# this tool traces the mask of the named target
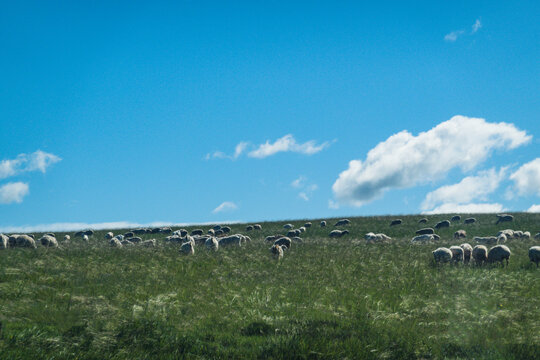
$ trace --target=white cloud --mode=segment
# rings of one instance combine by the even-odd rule
[[[423,212],[423,214],[442,214],[465,213],[499,213],[507,210],[501,204],[497,203],[472,203],[466,204],[446,203],[439,206],[432,210]]]
[[[519,195],[523,195],[536,194],[540,196],[540,158],[537,158],[523,165],[515,172],[509,177],[514,183],[514,189]]]
[[[299,176],[299,177],[292,182],[291,181],[291,186],[295,188],[300,188],[304,186],[306,179],[307,178],[303,176]]]
[[[459,168],[463,171],[470,171],[485,160],[496,149],[510,150],[528,143],[532,137],[509,123],[490,123],[480,118],[471,118],[463,116],[455,116],[450,119],[425,132],[415,136],[405,130],[393,135],[370,150],[365,160],[353,160],[349,162],[349,168],[342,172],[332,187],[335,197],[340,203],[361,206],[383,195],[385,191],[394,188],[406,188],[444,178],[452,168]]]
[[[47,167],[57,162],[61,161],[61,158],[53,154],[48,153],[38,150],[31,154],[20,154],[14,159],[2,160],[0,163],[0,179],[1,179],[16,175],[23,172],[37,171],[38,170],[45,174]]]
[[[333,200],[331,199],[329,199],[328,202],[328,208],[331,209],[336,210],[334,209],[339,209],[339,204]]]
[[[298,195],[300,198],[306,201],[309,201],[309,199],[308,195],[304,192],[300,192]]]
[[[536,204],[534,205],[532,205],[527,211],[527,212],[532,213],[540,213],[540,205]]]
[[[306,201],[309,201],[312,194],[312,193],[318,189],[318,185],[316,184],[307,184],[307,179],[306,177],[301,175],[298,178],[291,182],[291,186],[294,188],[303,190],[297,195],[301,198]]]
[[[454,31],[450,33],[445,35],[444,40],[450,42],[455,42],[459,36],[463,34],[465,32],[462,30],[458,30],[460,31]]]
[[[227,211],[231,211],[236,209],[239,207],[233,202],[225,201],[213,210],[212,213],[217,213]]]
[[[482,26],[481,22],[478,18],[472,26],[472,30],[471,33],[473,34],[477,32]]]
[[[19,182],[12,182],[1,186],[0,189],[0,204],[21,203],[23,199],[29,192],[29,187],[27,183]]]
[[[475,176],[470,176],[466,177],[456,184],[443,186],[427,194],[425,199],[421,207],[423,211],[434,207],[439,204],[450,203],[464,204],[469,203],[475,200],[486,201],[488,195],[494,192],[498,187],[500,183],[504,178],[504,174],[507,168],[501,168],[498,172],[493,168],[489,170],[480,172]]]
[[[313,139],[302,144],[297,143],[292,134],[288,134],[277,140],[273,144],[266,140],[266,143],[259,145],[256,149],[249,152],[247,156],[255,158],[265,158],[280,152],[293,152],[311,155],[321,151],[330,145],[328,141],[318,145]]]

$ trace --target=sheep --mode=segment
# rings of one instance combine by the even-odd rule
[[[163,233],[168,234],[166,233],[171,233],[172,231],[173,230],[169,227],[164,227],[160,229],[160,232]]]
[[[401,225],[402,223],[402,219],[394,219],[396,220],[392,220],[390,226]]]
[[[208,235],[215,236],[215,230],[213,229],[209,229],[207,232]]]
[[[124,239],[124,235],[120,234],[117,235],[113,237],[113,239],[115,238],[119,240],[120,241],[122,241]]]
[[[0,249],[4,249],[8,248],[9,244],[9,237],[3,234],[0,234]]]
[[[244,239],[244,242],[251,242],[252,240],[249,236],[243,235]]]
[[[445,262],[449,262],[452,258],[453,254],[451,250],[447,248],[443,247],[441,247],[431,252],[433,253],[434,259],[436,263]]]
[[[303,239],[299,237],[294,237],[290,239],[294,242],[300,243],[303,243]]]
[[[523,235],[522,237],[526,239],[530,239],[531,237],[531,235],[529,231],[525,231],[524,233],[523,231]]]
[[[58,243],[55,237],[47,235],[45,235],[39,239],[39,241],[43,246],[48,247],[58,247]]]
[[[262,230],[262,226],[259,224],[254,224],[253,227],[254,230]]]
[[[290,237],[299,236],[301,233],[302,232],[298,229],[292,229],[294,230],[290,230],[287,232],[287,236]]]
[[[498,217],[496,224],[498,224],[502,222],[511,222],[515,219],[514,218],[512,215],[504,214],[499,214],[501,215],[497,215],[497,219]]]
[[[275,244],[268,250],[279,260],[283,259],[284,251],[283,249],[284,245],[283,246]]]
[[[160,233],[161,232],[161,228],[152,228],[151,231],[152,234]]]
[[[83,235],[85,235],[89,236],[89,237],[94,235],[94,231],[92,230],[87,230],[85,231],[84,231]]]
[[[193,241],[194,241],[196,245],[204,245],[207,239],[213,237],[210,235],[196,235],[198,236],[193,236]]]
[[[290,249],[292,244],[292,240],[290,238],[286,237],[282,237],[274,242],[273,245],[285,246],[288,249]]]
[[[435,241],[439,241],[440,240],[440,236],[436,234],[430,234],[433,236],[433,240]]]
[[[270,235],[265,238],[265,241],[274,241],[281,237],[283,237],[283,235]]]
[[[329,237],[334,238],[336,237],[339,238],[347,234],[349,234],[349,231],[347,230],[334,230],[330,232]]]
[[[505,235],[507,239],[513,238],[514,236],[514,231],[511,229],[504,229],[506,230],[502,230],[497,233],[497,237],[499,237],[501,235]]]
[[[306,230],[306,228],[302,226],[303,227],[301,227],[297,230],[300,230],[301,233],[304,233]]]
[[[487,261],[488,251],[487,247],[483,245],[476,245],[473,249],[472,253],[472,257],[475,261],[475,263],[479,264],[479,265]]]
[[[489,250],[487,258],[489,263],[498,262],[499,262],[504,266],[503,260],[506,260],[506,264],[508,267],[509,259],[511,253],[510,249],[505,245],[496,245]]]
[[[540,232],[538,233],[534,236],[534,239],[540,239]]]
[[[133,243],[140,243],[142,242],[142,238],[138,237],[130,237],[132,238],[128,238],[127,240]]]
[[[228,226],[224,226],[220,229],[224,232],[223,233],[227,234],[231,232],[231,228]]]
[[[452,222],[456,221],[460,221],[461,220],[461,216],[460,215],[456,215],[452,217],[451,220]]]
[[[130,231],[133,232],[133,233],[138,235],[140,234],[144,234],[146,233],[146,229],[145,229],[139,228],[141,229],[134,229]]]
[[[434,234],[435,233],[433,228],[422,228],[424,229],[417,230],[416,233],[418,235],[430,234]]]
[[[121,241],[122,245],[129,246],[133,246],[134,244],[134,243],[126,239]]]
[[[439,222],[435,225],[435,229],[438,229],[446,227],[450,227],[450,221],[446,220],[444,220]]]
[[[428,219],[427,218],[423,218],[419,220],[418,223],[418,224],[427,223],[428,221]]]
[[[218,231],[216,230],[221,230],[221,225],[214,225],[213,228],[213,230]]]
[[[487,236],[489,237],[474,237],[473,239],[476,243],[483,244],[497,244],[497,237],[491,236]]]
[[[348,219],[342,219],[340,220],[333,225],[335,226],[345,226],[350,224],[352,222]]]
[[[433,234],[421,234],[423,235],[414,236],[416,237],[412,238],[411,242],[415,244],[428,242],[434,240],[434,238]]]
[[[124,236],[126,238],[130,238],[135,236],[135,235],[134,233],[130,231],[130,232],[125,233]]]
[[[464,243],[459,246],[463,249],[464,255],[464,262],[468,264],[471,258],[473,249],[471,245],[467,243]]]
[[[183,237],[185,237],[188,233],[188,231],[184,229],[180,229],[175,231],[171,234],[173,235],[177,235]]]
[[[115,237],[113,237],[109,242],[110,246],[118,248],[121,248],[123,246],[121,240],[119,238]]]
[[[187,255],[189,254],[193,255],[195,252],[195,250],[194,245],[192,241],[188,241],[184,243],[183,243],[180,248],[180,252]]]
[[[178,235],[172,235],[165,237],[164,241],[166,242],[175,243],[184,242],[185,238]]]
[[[466,238],[467,236],[466,231],[464,230],[458,230],[454,233],[453,238],[455,239]]]
[[[56,235],[53,233],[48,233],[44,234],[45,237],[45,235],[49,236],[56,238]],[[35,236],[29,235],[33,237]]]
[[[320,222],[320,227],[326,227],[327,223],[327,222],[323,220],[323,221]]]
[[[211,250],[218,251],[219,247],[219,241],[214,237],[210,237],[205,241],[205,245],[208,250]]]
[[[200,235],[201,235],[205,232],[201,229],[195,229],[191,231],[191,236]]]
[[[471,224],[476,222],[476,219],[474,218],[468,218],[464,220],[464,224]]]
[[[514,231],[514,238],[518,239],[522,238],[524,233],[522,232],[524,231],[516,230],[518,231]]]
[[[304,225],[305,228],[308,228],[312,226],[312,223],[310,222],[306,222]]]
[[[149,247],[155,247],[156,245],[156,239],[151,239],[143,241],[139,244],[142,246]]]
[[[220,229],[219,230],[215,230],[215,236],[220,236],[224,235],[224,231]]]
[[[505,243],[508,239],[508,238],[505,234],[501,234],[497,236],[497,243]]]
[[[89,240],[89,239],[88,235],[84,234],[82,238],[84,240],[82,241],[88,242]]]
[[[232,235],[224,237],[219,240],[219,246],[236,245],[241,246],[243,239],[243,237],[238,234],[234,235]]]
[[[36,243],[34,239],[28,235],[24,234],[20,235],[11,235],[8,240],[9,242],[10,247],[22,247],[37,248]]]
[[[289,229],[293,229],[294,227],[293,225],[289,223],[290,224],[287,224],[283,225],[283,228],[287,230]]]
[[[248,225],[247,227],[246,225],[246,231],[252,231],[253,230],[253,226],[252,225]]]
[[[382,233],[374,234],[376,233],[369,232],[371,233],[367,233],[364,237],[367,242],[378,242],[391,240],[392,239],[388,236]]]
[[[113,238],[114,236],[115,235],[111,232],[109,232],[105,234],[104,238],[107,240],[109,240]]]
[[[540,246],[534,246],[529,249],[528,253],[530,261],[536,263],[537,268],[539,267],[540,257]]]
[[[459,246],[452,246],[449,248],[452,253],[452,260],[455,262],[459,262],[464,260],[464,249]]]

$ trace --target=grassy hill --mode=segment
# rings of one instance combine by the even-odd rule
[[[157,248],[111,248],[103,237],[107,231],[97,231],[88,244],[77,238],[57,249],[0,249],[0,359],[113,359],[236,358],[331,359],[340,358],[393,359],[424,358],[531,359],[540,357],[540,270],[528,260],[527,251],[530,246],[540,244],[538,240],[510,240],[507,244],[512,251],[509,267],[433,264],[431,251],[438,247],[462,243],[451,239],[455,229],[466,229],[471,245],[473,235],[492,235],[504,228],[530,231],[533,235],[540,231],[540,214],[517,213],[514,222],[495,225],[495,215],[472,215],[479,220],[476,224],[455,223],[439,232],[442,240],[438,244],[412,245],[410,241],[422,216],[400,216],[403,225],[388,227],[393,217],[351,217],[350,235],[339,239],[327,238],[335,219],[328,219],[328,228],[320,228],[318,218],[303,236],[304,244],[295,244],[280,263],[271,257],[263,237],[284,232],[282,225],[289,222],[299,228],[306,220],[261,223],[264,230],[246,233],[244,224],[231,224],[233,231],[250,235],[254,241],[243,248],[229,247],[210,253],[200,245],[193,256],[179,255],[178,244],[163,244],[163,234],[147,234],[140,237],[159,239]],[[385,233],[393,238],[389,244],[366,244],[362,237],[369,231]],[[428,216],[430,226],[450,216]],[[59,241],[65,234],[57,233]]]

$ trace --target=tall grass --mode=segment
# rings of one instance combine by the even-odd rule
[[[112,249],[103,238],[105,231],[98,231],[87,245],[77,238],[57,249],[9,249],[0,252],[0,359],[144,359],[207,358],[351,359],[442,358],[538,359],[540,348],[540,271],[528,260],[527,251],[536,241],[511,240],[508,244],[512,251],[510,266],[434,265],[431,252],[435,247],[460,244],[452,240],[453,231],[465,228],[469,235],[490,235],[505,227],[540,232],[540,215],[519,213],[513,223],[495,225],[495,215],[477,215],[478,223],[471,225],[455,224],[438,232],[442,237],[440,244],[410,245],[420,216],[403,216],[404,225],[389,227],[390,217],[351,218],[350,236],[339,239],[328,239],[333,222],[326,228],[320,228],[317,219],[304,236],[304,244],[295,244],[280,263],[271,257],[264,239],[266,235],[282,233],[285,221],[262,223],[263,231],[249,233],[254,241],[243,248],[229,247],[211,253],[197,246],[195,256],[181,256],[177,246],[159,242],[158,247]],[[362,236],[369,231],[384,232],[394,239],[385,244],[366,244]],[[428,225],[433,225],[447,216],[431,216]],[[232,225],[234,232],[244,232],[244,225]],[[305,221],[288,221],[298,227]],[[142,238],[154,238],[153,233]]]

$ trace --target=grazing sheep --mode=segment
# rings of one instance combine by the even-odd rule
[[[433,251],[432,253],[434,257],[434,259],[436,263],[444,262],[448,262],[453,259],[452,258],[453,254],[451,250],[447,248],[443,247],[440,247]]]
[[[191,236],[200,235],[201,235],[205,232],[201,229],[195,229],[191,231]]]
[[[476,245],[473,249],[472,253],[472,257],[478,265],[482,264],[487,261],[488,251],[487,247],[483,245]]]
[[[433,228],[422,228],[424,229],[417,230],[416,233],[418,235],[430,234],[434,234],[435,233]]]
[[[255,224],[254,226],[253,224],[253,229],[256,230],[262,230],[262,226],[259,224]]]
[[[418,221],[419,224],[426,223],[428,222],[428,219],[427,218],[423,218]]]
[[[284,253],[283,246],[275,244],[268,250],[279,260],[281,260],[283,257]]]
[[[161,232],[161,228],[152,228],[151,231],[152,234],[160,233]]]
[[[141,229],[134,229],[130,231],[133,232],[133,233],[138,235],[140,234],[144,234],[146,233],[146,229],[145,229],[139,228]]]
[[[127,240],[133,243],[140,243],[142,242],[142,238],[138,237],[130,237],[132,238],[128,238]]]
[[[8,248],[9,244],[9,237],[3,234],[0,234],[0,249],[4,249]]]
[[[348,219],[342,219],[340,220],[333,225],[335,226],[345,226],[350,224],[352,222]]]
[[[160,229],[160,232],[163,233],[171,233],[172,231],[173,230],[169,227],[164,227]]]
[[[130,241],[126,239],[124,240],[121,241],[122,245],[128,246],[132,246],[135,244]]]
[[[501,234],[497,236],[497,243],[505,243],[508,239],[508,238],[505,234]]]
[[[252,231],[253,230],[253,226],[252,225],[248,225],[247,227],[246,225],[246,231]]]
[[[231,232],[231,228],[228,226],[224,226],[220,229],[224,232],[223,233],[227,234]]]
[[[402,223],[402,219],[395,219],[397,220],[392,220],[390,226],[401,225]]]
[[[474,218],[468,218],[464,220],[464,224],[471,224],[476,222],[476,219]]]
[[[165,242],[176,243],[181,243],[185,242],[186,238],[187,237],[182,237],[178,235],[170,235],[172,236],[167,236],[164,240]]]
[[[58,247],[58,243],[55,237],[47,235],[45,235],[39,239],[39,242],[43,245],[41,246],[50,247]]]
[[[243,236],[241,236],[238,234],[234,235],[232,235],[224,237],[220,239],[219,240],[219,246],[236,245],[241,246],[243,240]]]
[[[334,238],[339,238],[347,234],[349,234],[349,231],[347,230],[334,230],[330,232],[329,237]]]
[[[192,238],[196,245],[204,245],[207,239],[213,236],[209,235],[195,235],[197,236],[193,236]]]
[[[467,236],[466,231],[464,230],[458,230],[454,233],[453,238],[455,239],[466,238]]]
[[[510,249],[505,245],[496,245],[489,250],[487,258],[489,263],[498,262],[499,262],[504,266],[503,260],[506,260],[506,264],[508,267],[509,259],[511,253]]]
[[[94,235],[94,231],[92,230],[87,230],[82,234],[89,236],[89,237]]]
[[[451,220],[452,222],[456,221],[460,221],[461,220],[461,216],[460,215],[456,215],[452,217]]]
[[[514,238],[519,239],[521,239],[522,238],[524,233],[522,232],[524,231],[516,230],[518,231],[514,231]]]
[[[452,253],[452,260],[455,262],[462,262],[464,259],[464,249],[459,246],[452,246],[449,248]]]
[[[22,247],[37,248],[36,243],[34,239],[28,235],[24,234],[20,235],[11,235],[8,240],[9,242],[10,247]]]
[[[524,231],[522,237],[525,239],[530,239],[531,237],[531,235],[529,231]]]
[[[322,227],[326,227],[327,223],[327,222],[323,220],[323,221],[320,222],[320,226]]]
[[[473,240],[478,243],[481,244],[497,244],[497,237],[491,236],[487,236],[489,237],[474,237]]]
[[[248,236],[244,235],[243,238],[244,236],[244,242],[250,242],[253,240]]]
[[[213,225],[213,230],[218,231],[216,230],[221,230],[221,225],[215,225],[214,227]]]
[[[301,233],[302,232],[298,229],[293,229],[295,230],[290,230],[287,232],[287,236],[290,237],[299,236]]]
[[[291,229],[295,227],[293,225],[289,223],[290,224],[287,224],[283,225],[283,228],[286,229]]]
[[[507,239],[510,239],[514,237],[514,231],[511,229],[504,229],[506,230],[502,230],[497,233],[497,237],[499,237],[501,235],[505,235]]]
[[[71,238],[70,235],[66,235],[68,234],[64,235],[64,241],[66,241],[66,242],[70,241]]]
[[[375,242],[388,241],[392,239],[388,236],[382,233],[374,234],[376,233],[371,232],[369,233],[367,233],[364,237],[367,242]]]
[[[306,222],[304,225],[305,228],[308,228],[312,226],[312,223],[310,222]]]
[[[534,236],[534,239],[540,239],[540,232],[538,233]]]
[[[438,229],[446,227],[450,227],[450,221],[448,220],[444,220],[439,222],[435,225],[435,229]]]
[[[421,234],[423,235],[414,236],[416,237],[412,238],[411,242],[416,244],[421,243],[429,242],[434,240],[434,238],[433,234]]]
[[[124,240],[124,235],[119,234],[113,237],[117,239],[120,241]]]
[[[156,239],[150,239],[141,242],[141,246],[150,247],[155,247],[156,245]]]
[[[294,242],[300,243],[303,243],[303,239],[299,237],[294,237],[290,239]]]
[[[463,249],[464,255],[464,262],[468,264],[471,258],[473,249],[471,245],[467,243],[464,243],[459,246]]]
[[[194,245],[192,241],[188,241],[188,242],[183,243],[180,248],[180,252],[184,253],[185,254],[189,254],[193,255],[195,252],[195,250]]]
[[[215,236],[215,230],[213,229],[209,229],[207,232],[208,235]]]
[[[89,239],[88,235],[84,234],[82,238],[84,240],[82,241],[88,242],[89,240]]]
[[[130,231],[130,232],[125,233],[124,236],[126,238],[130,238],[135,236],[135,235],[134,233]]]
[[[303,227],[301,227],[297,230],[300,230],[301,233],[304,233],[306,230],[306,228],[302,226]]]
[[[219,245],[219,241],[214,237],[210,237],[205,241],[205,245],[208,250],[211,250],[218,251]]]
[[[433,236],[433,240],[435,241],[439,241],[441,239],[439,235],[435,234],[430,234]]]
[[[282,237],[274,242],[273,245],[285,246],[288,249],[290,249],[292,244],[292,240],[290,238],[286,237]]]
[[[501,214],[496,216],[498,217],[496,224],[498,224],[502,222],[511,222],[515,219],[514,218],[512,215],[505,214]]]
[[[119,238],[115,237],[109,241],[109,243],[112,247],[121,248],[123,246],[121,240]]]
[[[109,240],[113,238],[114,236],[115,235],[111,232],[107,232],[109,233],[106,233],[104,237],[105,237],[106,240]]]
[[[84,231],[79,231],[75,233],[74,236],[75,237],[82,237],[84,235]]]
[[[265,241],[274,241],[278,239],[279,238],[283,237],[283,235],[270,235],[265,238]]]
[[[178,235],[182,237],[184,237],[188,235],[188,231],[184,229],[180,229],[175,231],[174,230],[173,235]]]
[[[215,236],[220,236],[224,235],[224,231],[220,229],[219,230],[215,230]]]
[[[539,267],[540,257],[540,246],[534,246],[529,249],[528,253],[530,261],[536,263],[537,268]]]

